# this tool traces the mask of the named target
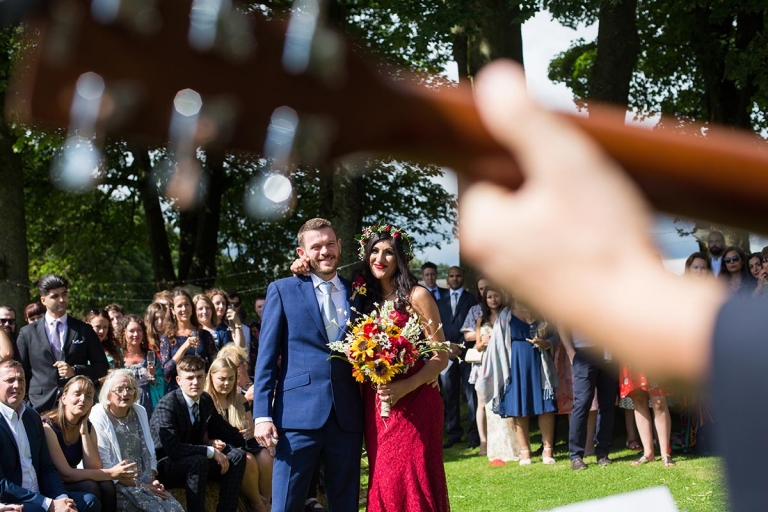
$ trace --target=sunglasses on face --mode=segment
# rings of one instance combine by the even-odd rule
[[[739,262],[741,258],[740,257],[739,255],[735,255],[735,256],[727,258],[724,258],[723,260],[725,264],[729,264],[732,262]]]
[[[241,304],[240,302],[236,301],[232,301],[231,304],[234,308],[239,308]]]
[[[0,324],[14,325],[16,324],[16,320],[14,319],[10,319],[2,318],[4,319],[0,319]]]

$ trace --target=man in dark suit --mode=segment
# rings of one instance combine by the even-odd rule
[[[95,381],[107,374],[109,365],[102,347],[92,327],[85,323],[67,315],[68,299],[68,283],[66,279],[53,273],[40,278],[38,285],[41,301],[47,310],[45,315],[34,323],[21,328],[17,342],[18,357],[29,380],[28,403],[40,413],[53,409],[61,390],[66,382],[76,375],[84,375]]]
[[[448,289],[437,286],[437,280],[438,276],[437,267],[433,262],[426,262],[421,266],[422,280],[424,281],[424,285],[436,301],[437,301],[448,292]]]
[[[177,366],[177,380],[179,388],[163,397],[158,403],[151,417],[151,429],[156,451],[158,478],[167,488],[184,487],[186,492],[188,512],[205,512],[206,488],[208,478],[221,482],[218,512],[232,512],[236,510],[246,463],[246,456],[243,450],[244,440],[239,431],[218,414],[211,397],[203,391],[205,379],[205,361],[197,355],[190,355],[181,359]],[[207,444],[205,439],[222,441],[227,445],[221,449]]]
[[[23,402],[25,394],[26,382],[24,371],[20,362],[13,360],[0,361],[0,428],[0,502],[23,504],[26,511],[77,512],[97,512],[101,510],[101,505],[98,499],[92,494],[73,492],[68,496],[54,464],[51,461],[40,416],[32,409],[25,406]]]
[[[476,302],[475,296],[463,289],[464,279],[463,271],[460,267],[454,266],[449,269],[447,279],[450,290],[442,296],[438,302],[438,308],[446,341],[450,341],[452,345],[451,363],[440,376],[445,405],[445,422],[448,439],[444,444],[444,448],[449,448],[461,440],[463,433],[460,414],[460,395],[463,387],[468,401],[468,410],[470,421],[467,435],[469,447],[476,447],[480,444],[475,417],[477,400],[474,388],[469,382],[469,375],[472,365],[460,361],[468,347],[461,349],[459,345],[466,344],[461,328],[470,309]],[[466,342],[469,346],[473,346],[475,342]]]
[[[337,275],[341,246],[329,220],[312,218],[299,229],[297,253],[309,264],[310,275],[281,279],[270,284],[263,313],[254,389],[255,438],[264,446],[277,442],[273,473],[273,512],[300,512],[304,510],[307,493],[316,464],[321,459],[325,468],[324,486],[331,510],[356,511],[359,505],[359,483],[363,422],[363,407],[358,384],[353,379],[349,364],[338,359],[330,359],[328,343],[342,338],[345,321],[351,313],[350,305],[352,290],[351,283]]]

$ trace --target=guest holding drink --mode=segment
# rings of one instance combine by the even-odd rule
[[[199,355],[205,362],[208,367],[215,357],[217,349],[211,335],[201,328],[193,307],[192,299],[188,292],[181,288],[176,288],[171,293],[172,308],[170,320],[167,325],[165,332],[160,339],[160,356],[162,367],[168,386],[166,392],[170,393],[178,388],[176,366],[185,355]]]
[[[144,408],[150,418],[157,402],[164,396],[166,385],[161,366],[157,365],[157,357],[155,352],[149,348],[146,333],[146,328],[141,318],[135,315],[126,315],[118,325],[117,338],[123,348],[123,353],[125,368],[131,371],[137,383],[140,397],[138,401]]]
[[[129,480],[135,478],[137,473],[136,464],[123,460],[118,465],[104,469],[99,455],[97,433],[88,419],[93,404],[95,388],[91,380],[84,376],[74,376],[64,387],[56,409],[43,416],[44,431],[51,459],[60,475],[67,491],[93,494],[101,501],[101,511],[112,512],[116,511],[116,490],[113,480]],[[77,467],[82,461],[83,469]]]
[[[218,413],[231,425],[238,428],[246,441],[246,468],[242,483],[241,492],[253,512],[268,512],[268,505],[271,501],[273,453],[274,448],[265,449],[256,442],[253,436],[254,427],[250,404],[238,393],[236,384],[237,366],[228,358],[224,357],[215,359],[208,373],[204,389],[212,398]],[[227,444],[220,440],[213,440],[213,446],[222,451]]]
[[[151,435],[147,413],[143,407],[135,402],[139,394],[139,387],[130,370],[120,369],[112,372],[107,376],[102,389],[99,404],[95,406],[91,415],[98,442],[98,452],[105,468],[116,468],[124,465],[131,460],[130,467],[135,468],[133,476],[119,478],[116,483],[117,503],[119,510],[134,512],[183,512],[183,508],[165,489],[162,483],[157,480],[157,467],[154,444]]]

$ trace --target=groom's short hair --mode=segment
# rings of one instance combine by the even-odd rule
[[[304,233],[308,231],[316,231],[321,229],[328,228],[333,229],[332,223],[326,219],[320,218],[312,218],[304,223],[301,227],[298,232],[298,242],[300,247],[303,247],[303,243]]]

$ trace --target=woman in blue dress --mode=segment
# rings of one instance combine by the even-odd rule
[[[176,381],[176,364],[186,355],[198,355],[204,359],[207,369],[215,358],[217,350],[212,336],[199,325],[191,297],[187,291],[182,288],[175,288],[171,293],[171,317],[166,326],[166,333],[160,337],[160,357],[167,384],[167,392],[171,392],[178,388]]]
[[[509,348],[509,374],[501,382],[506,383],[502,393],[494,401],[492,410],[501,416],[514,418],[515,431],[520,447],[520,465],[530,465],[529,418],[537,415],[543,442],[543,450],[542,461],[546,464],[554,464],[553,449],[555,413],[557,409],[555,391],[557,380],[552,357],[549,351],[551,347],[543,332],[539,335],[539,328],[544,328],[544,324],[522,303],[515,301],[513,308],[503,310],[497,322],[501,329],[506,343]]]

